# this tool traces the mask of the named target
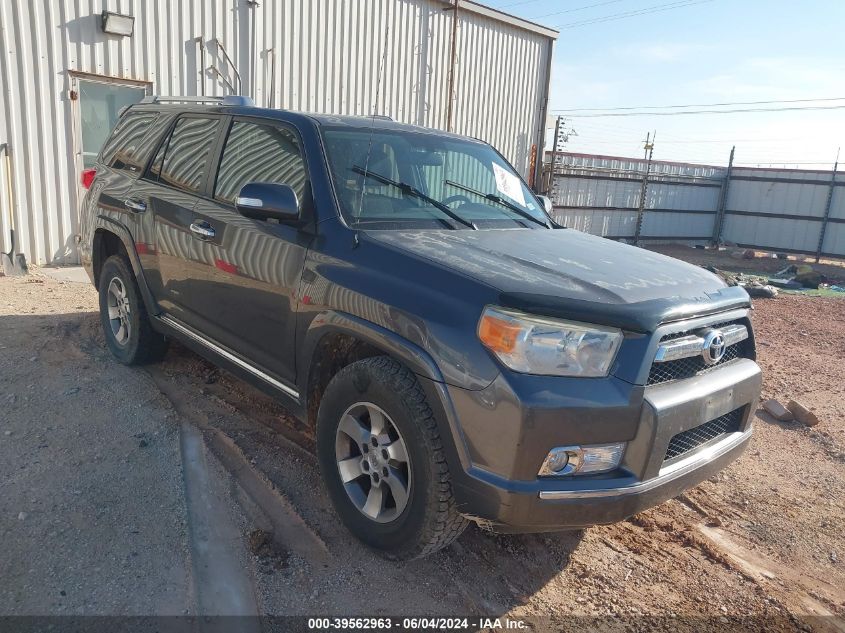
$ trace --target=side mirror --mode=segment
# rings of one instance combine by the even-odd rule
[[[542,204],[544,209],[547,214],[551,215],[553,208],[553,204],[550,198],[544,195],[538,195],[537,197]]]
[[[244,185],[241,189],[236,199],[236,207],[239,213],[246,217],[260,220],[275,219],[282,223],[295,224],[300,220],[300,207],[297,195],[289,185],[271,183],[251,182]]]

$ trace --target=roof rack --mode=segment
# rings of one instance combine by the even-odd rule
[[[143,98],[141,102],[146,104],[155,103],[212,103],[219,104],[223,106],[255,106],[254,102],[250,97],[237,95],[217,96],[172,96],[150,95]]]

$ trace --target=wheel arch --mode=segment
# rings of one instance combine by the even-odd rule
[[[350,314],[334,311],[328,311],[320,314],[312,320],[301,345],[297,365],[306,420],[309,425],[314,425],[322,394],[332,377],[345,366],[368,357],[386,355],[401,363],[414,373],[436,382],[443,382],[444,378],[435,362],[427,352],[410,341],[383,327]]]
[[[161,313],[147,284],[143,269],[130,232],[127,227],[111,218],[102,215],[97,218],[92,244],[92,267],[95,287],[99,290],[99,278],[103,262],[110,256],[116,254],[124,254],[128,260],[139,287],[148,314],[155,315]]]

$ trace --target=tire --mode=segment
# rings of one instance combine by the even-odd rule
[[[126,258],[120,255],[113,255],[106,260],[102,266],[99,283],[99,301],[101,322],[107,346],[116,359],[125,365],[135,365],[159,361],[167,351],[167,339],[152,329],[146,309],[140,295],[135,277]]]
[[[334,506],[342,521],[354,536],[390,559],[408,560],[428,555],[448,545],[462,533],[469,523],[457,510],[450,479],[450,474],[434,414],[415,375],[393,359],[383,356],[358,361],[341,370],[330,382],[320,403],[317,422],[317,451],[323,477]],[[383,413],[386,420],[381,433],[360,436],[375,448],[366,452],[361,448],[355,453],[356,442],[345,432],[352,427],[357,434],[359,426],[376,428],[371,417],[379,412]],[[380,479],[384,501],[381,514],[376,518],[366,513],[376,471],[385,472],[385,465],[391,475]],[[362,475],[350,481],[356,470],[350,474],[344,461],[342,478],[340,461],[348,447],[354,452],[349,460],[360,459]],[[404,471],[407,496],[401,512],[394,490],[400,490]],[[390,461],[373,462],[373,454],[386,456],[385,450],[389,451]],[[351,425],[349,418],[357,420],[360,426]],[[402,447],[408,460],[402,463]],[[366,496],[366,502],[361,509],[362,494]],[[364,472],[366,462],[373,464]]]

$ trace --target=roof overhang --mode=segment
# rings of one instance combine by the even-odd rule
[[[460,10],[473,13],[528,31],[532,32],[553,40],[557,39],[559,31],[512,15],[476,2],[469,0],[458,0]],[[450,0],[441,0],[446,6],[446,8],[455,4]]]

